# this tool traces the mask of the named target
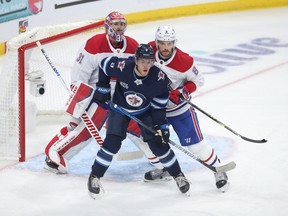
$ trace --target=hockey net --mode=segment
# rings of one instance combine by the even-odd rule
[[[7,49],[1,73],[0,86],[0,158],[10,158],[12,157],[19,158],[19,161],[25,161],[26,142],[25,138],[27,133],[35,128],[38,116],[48,115],[59,115],[64,114],[68,95],[56,78],[54,73],[36,45],[36,41],[40,41],[44,46],[51,60],[56,67],[67,84],[70,84],[70,71],[77,52],[81,44],[98,31],[103,31],[103,21],[97,21],[87,21],[42,27],[36,28],[21,34],[7,42]]]

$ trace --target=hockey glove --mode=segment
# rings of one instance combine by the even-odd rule
[[[155,137],[156,142],[159,143],[165,144],[169,142],[170,133],[169,130],[169,125],[167,124],[163,124],[161,125],[156,125],[153,127],[156,132]]]
[[[102,83],[98,82],[97,84],[96,82],[96,87],[95,92],[93,98],[94,101],[99,104],[103,104],[107,101],[111,99],[111,89],[110,84]]]
[[[181,102],[181,100],[188,100],[190,96],[190,94],[196,90],[196,86],[194,82],[188,81],[184,86],[181,91],[181,93],[178,89],[174,90],[171,90],[170,93],[170,97],[169,95],[170,100],[176,104],[182,103]]]

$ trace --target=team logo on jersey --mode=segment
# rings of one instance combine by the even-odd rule
[[[143,104],[145,99],[144,95],[143,95],[139,93],[132,92],[130,91],[131,92],[127,92],[125,93],[125,97],[127,104],[128,104],[133,107],[136,108],[141,107]]]
[[[119,68],[122,73],[124,66],[125,68],[125,61],[124,60],[121,62],[119,62],[117,67]]]
[[[127,83],[125,83],[121,81],[120,80],[120,84],[123,88],[128,89],[129,88]]]
[[[137,79],[133,82],[138,86],[139,85],[142,85],[143,84],[141,79]]]
[[[158,81],[162,79],[163,81],[165,77],[165,74],[161,71],[159,71],[158,76]]]

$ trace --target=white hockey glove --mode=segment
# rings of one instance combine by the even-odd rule
[[[71,85],[71,89],[72,93],[67,103],[67,107],[66,112],[76,118],[79,118],[85,111],[91,100],[91,99],[93,96],[94,88],[89,85],[85,83],[79,81]]]

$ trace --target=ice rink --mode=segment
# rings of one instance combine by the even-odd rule
[[[87,188],[87,181],[91,166],[98,148],[94,141],[70,161],[70,173],[66,175],[55,175],[43,170],[44,160],[43,152],[47,143],[62,125],[46,124],[46,128],[37,129],[30,135],[30,143],[26,144],[34,147],[25,163],[1,164],[0,169],[0,216],[7,216],[58,216],[62,215],[77,216],[105,216],[189,216],[286,216],[288,209],[288,156],[288,86],[288,7],[188,17],[134,25],[129,25],[126,34],[135,38],[140,43],[145,43],[154,39],[155,30],[160,25],[172,25],[176,30],[179,48],[194,56],[199,69],[205,73],[206,84],[196,92],[192,102],[243,136],[255,139],[267,139],[268,143],[260,144],[245,141],[201,113],[197,112],[201,127],[207,142],[214,147],[223,163],[235,161],[237,165],[235,169],[229,172],[230,189],[225,193],[217,192],[213,173],[191,158],[179,151],[175,151],[186,176],[191,182],[190,197],[180,194],[174,181],[151,183],[143,182],[142,177],[145,172],[152,168],[144,158],[127,161],[113,161],[109,170],[101,181],[105,191],[97,200],[90,199]],[[178,141],[172,130],[171,140]]]

